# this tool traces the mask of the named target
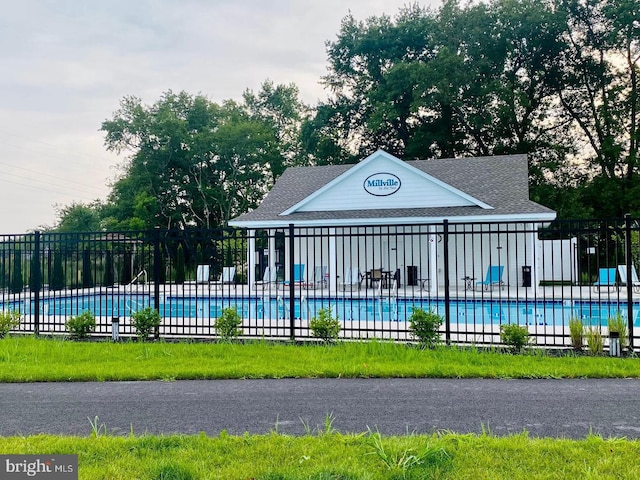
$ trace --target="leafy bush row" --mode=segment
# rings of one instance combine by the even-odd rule
[[[408,320],[410,332],[424,348],[433,348],[441,342],[440,329],[444,318],[433,311],[414,307]],[[569,327],[571,347],[576,351],[582,351],[585,345],[591,354],[600,355],[604,350],[604,341],[600,329],[592,326],[586,328],[579,318],[570,318]],[[331,308],[323,308],[318,311],[316,316],[310,320],[309,326],[312,336],[328,343],[338,339],[341,329],[341,325],[337,317],[333,318]],[[134,312],[132,316],[132,325],[141,341],[149,340],[152,336],[157,338],[161,319],[159,312],[150,307]],[[518,353],[530,345],[532,340],[527,327],[514,324],[504,324],[500,326],[500,340],[514,353]],[[215,320],[214,327],[218,335],[225,341],[236,338],[241,334],[242,318],[234,307],[224,308],[220,317]],[[89,310],[71,318],[66,323],[67,330],[72,338],[81,339],[89,337],[96,327],[95,317]],[[0,310],[0,339],[20,325],[22,318],[21,312]],[[614,317],[609,318],[608,325],[609,332],[618,332],[621,351],[629,346],[628,328],[625,320],[619,313]]]

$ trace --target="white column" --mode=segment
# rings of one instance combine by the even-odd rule
[[[273,271],[276,267],[276,261],[275,254],[276,250],[275,241],[275,230],[268,230],[268,259],[270,270]]]
[[[541,248],[541,244],[538,238],[537,231],[539,227],[539,224],[535,223],[531,225],[532,234],[530,234],[531,242],[531,247],[533,254],[533,259],[531,271],[532,278],[531,279],[531,291],[539,294],[539,281],[540,275],[538,270],[542,267],[542,263],[539,258]]]
[[[429,290],[430,294],[435,296],[437,293],[438,284],[437,286],[438,279],[437,274],[437,254],[438,236],[436,232],[436,227],[430,225],[428,239],[429,237],[429,255],[428,253],[429,261]]]
[[[248,233],[247,270],[247,280],[249,287],[249,291],[250,291],[255,282],[255,271],[256,259],[255,238],[256,230],[248,230],[247,235]]]

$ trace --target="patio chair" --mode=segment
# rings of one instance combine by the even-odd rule
[[[367,274],[368,280],[368,284],[367,286],[371,288],[377,288],[377,287],[382,285],[383,277],[382,269],[371,269],[368,275]]]
[[[279,283],[285,288],[293,283],[294,287],[299,287],[308,286],[304,281],[303,276],[304,278],[305,264],[294,264],[294,269],[293,274],[294,276],[292,281],[287,280]]]
[[[264,290],[267,286],[273,284],[274,286],[277,282],[277,267],[270,268],[272,267],[266,267],[264,272],[263,279],[258,281],[255,281],[253,285],[253,289],[256,290],[260,287]]]
[[[346,291],[348,289],[352,291],[355,289],[359,291],[361,284],[361,277],[360,272],[358,267],[354,267],[346,271],[344,281],[339,283],[339,286],[342,291]]]
[[[233,284],[235,288],[235,283],[234,281],[236,273],[236,267],[223,267],[223,270],[218,280],[209,283],[216,288],[220,287],[225,284],[229,285]]]
[[[476,287],[480,286],[481,289],[488,290],[492,289],[496,284],[502,288],[504,287],[504,283],[502,280],[504,270],[504,266],[498,266],[490,265],[487,270],[485,280],[476,282]]]
[[[631,265],[631,284],[634,292],[640,292],[640,280],[634,265]],[[627,285],[627,265],[618,265],[617,267],[620,279],[619,285]]]
[[[210,277],[210,266],[208,265],[199,265],[197,266],[196,277],[196,283],[199,284],[205,284],[209,283]]]
[[[617,273],[616,268],[600,268],[599,271],[598,279],[593,285],[594,291],[599,292],[601,287],[607,287],[607,291],[612,287],[617,288]]]
[[[314,272],[313,283],[308,287],[313,288],[318,288],[327,287],[327,281],[325,277],[328,270],[328,266],[317,266],[314,268]]]

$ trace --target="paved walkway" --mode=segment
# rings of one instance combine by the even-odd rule
[[[341,432],[363,432],[370,428],[385,434],[427,433],[439,430],[448,430],[462,433],[489,430],[498,436],[528,431],[531,436],[583,438],[591,431],[605,436],[640,438],[640,380],[465,380],[431,379],[288,379],[284,380],[227,380],[209,381],[0,384],[0,436],[46,433],[88,436],[95,417],[114,435],[173,433],[217,435],[224,428],[231,434],[278,432],[299,435],[307,429],[323,429],[328,415],[333,416],[332,427]]]

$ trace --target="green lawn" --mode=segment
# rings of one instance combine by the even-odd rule
[[[345,435],[335,431],[329,420],[325,426],[298,437],[279,434],[275,425],[272,434],[231,436],[223,432],[213,438],[205,435],[183,436],[109,435],[108,425],[87,419],[87,437],[30,436],[0,437],[0,452],[28,454],[79,454],[79,479],[153,480],[220,479],[521,479],[640,479],[640,441],[624,439],[604,439],[593,435],[580,440],[531,438],[524,432],[516,436],[497,437],[488,432],[482,435],[461,435],[451,432],[428,435],[382,437],[375,432],[363,432],[359,435]],[[424,350],[413,346],[383,342],[340,343],[333,345],[296,345],[261,342],[247,343],[147,343],[73,342],[64,340],[27,337],[11,337],[0,340],[0,382],[58,381],[100,381],[123,380],[315,377],[565,378],[588,377],[640,377],[638,358],[617,358],[568,355],[554,356],[537,351],[521,355],[510,355],[490,350],[439,347],[433,350]]]
[[[537,349],[522,355],[511,355],[492,350],[464,349],[449,347],[441,347],[431,350],[409,345],[386,342],[346,342],[333,345],[296,345],[269,342],[237,343],[146,343],[76,342],[64,340],[27,337],[11,337],[0,340],[0,382],[67,381],[118,381],[122,380],[256,378],[340,377],[356,378],[379,377],[487,378],[639,378],[640,374],[638,359],[567,355],[554,357]]]

